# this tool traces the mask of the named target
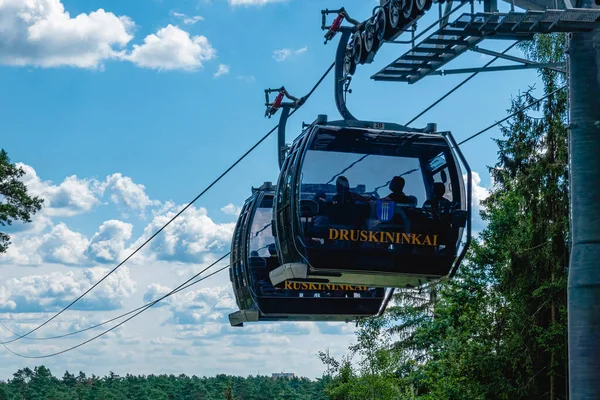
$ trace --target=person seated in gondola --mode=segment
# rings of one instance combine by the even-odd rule
[[[269,289],[271,285],[268,284],[268,273],[266,270],[266,264],[264,264],[264,258],[260,257],[258,251],[252,250],[250,253],[250,270],[254,280],[258,284],[257,286],[259,290],[261,295],[264,294],[265,290]]]
[[[450,224],[453,205],[451,201],[443,197],[445,193],[445,185],[441,182],[435,182],[433,185],[433,196],[424,202],[423,209],[431,213],[435,224],[437,233],[441,236],[441,241],[445,246],[444,252],[454,253],[456,246],[456,241],[457,229],[453,229]]]
[[[270,243],[267,247],[269,254],[269,258],[273,258],[277,259],[277,252],[276,248],[275,243]]]
[[[343,176],[339,176],[336,180],[336,193],[333,197],[332,211],[329,216],[334,224],[341,224],[350,225],[355,228],[359,228],[363,226],[366,221],[369,211],[368,206],[369,200],[359,194],[350,191],[350,185],[348,179]]]
[[[414,196],[410,196],[406,195],[403,191],[405,184],[405,179],[399,176],[394,176],[388,186],[392,193],[382,199],[382,200],[393,201],[397,203],[405,203],[414,204],[415,200]]]
[[[400,176],[394,176],[391,181],[388,187],[392,193],[385,197],[380,200],[387,201],[392,201],[404,207],[408,204],[414,207],[417,201],[416,197],[411,195],[407,195],[403,192],[405,185],[405,179]],[[402,226],[404,230],[407,228],[408,221],[403,219],[402,215],[395,213],[392,218],[391,222]]]
[[[445,191],[445,187],[444,183],[440,182],[435,182],[433,185],[433,196],[429,199],[424,202],[423,208],[428,211],[432,212],[434,217],[440,218],[449,214],[451,210],[452,206],[452,202],[444,197]]]
[[[332,203],[328,201],[325,191],[320,190],[314,195],[313,200],[318,204],[318,210],[313,221],[313,226],[308,226],[306,230],[305,230],[307,242],[312,242],[312,244],[318,243],[323,244],[323,238],[327,236],[328,227],[331,227],[330,212]]]
[[[365,202],[369,201],[359,194],[350,191],[350,184],[348,180],[345,176],[339,176],[336,180],[336,193],[333,197],[333,204],[343,204],[352,203],[355,201]]]

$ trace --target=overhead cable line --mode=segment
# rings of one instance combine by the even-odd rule
[[[522,112],[527,109],[533,106],[550,97],[560,91],[568,87],[564,85],[555,90],[540,98],[523,107],[504,118],[487,127],[472,135],[462,141],[458,143],[459,146],[469,141],[485,132],[494,127],[500,124]]]
[[[176,219],[180,215],[193,204],[217,183],[265,140],[278,128],[279,124],[274,127],[255,144],[239,158],[217,178],[181,210],[157,231],[145,241],[132,253],[102,278],[83,293],[60,311],[40,325],[14,340],[19,340],[29,335],[46,325],[72,306],[92,290],[113,273],[132,257]],[[304,98],[304,102],[310,97],[333,68],[336,62],[333,62]],[[300,107],[300,105],[291,111],[289,116],[293,115]]]
[[[60,335],[47,337],[28,337],[24,339],[29,340],[34,340],[38,341],[58,339],[67,337],[71,336],[91,330],[117,320],[122,318],[135,312],[147,306],[153,302],[149,302],[141,306],[128,312],[89,327],[83,329],[68,333]],[[175,294],[188,288],[200,282],[210,276],[217,273],[216,272],[208,275],[175,290],[172,294]],[[9,329],[1,320],[0,323],[4,328],[6,330],[15,336],[20,336],[16,333]],[[5,344],[9,344],[14,342],[18,340],[17,338],[2,342]],[[230,254],[229,252],[215,262],[218,262]]]
[[[430,110],[445,99],[455,91],[457,90],[481,72],[482,71],[478,71],[473,73],[433,103],[405,124],[407,126],[416,120]],[[501,54],[505,54],[521,41],[516,41],[505,49]],[[483,69],[487,67],[497,60],[500,56],[496,56],[493,58],[483,66]]]
[[[367,157],[369,156],[369,154],[365,154],[365,155],[358,159],[352,163],[347,167],[343,170],[335,175],[328,181],[325,183],[326,185],[331,183],[333,180],[347,171],[355,165],[363,160]]]
[[[148,309],[157,303],[181,290],[187,284],[199,276],[204,272],[225,258],[230,253],[228,253],[198,273],[193,276],[185,282],[181,284],[176,288],[172,290],[168,293],[144,306],[133,315],[109,329],[83,342],[71,347],[51,354],[36,356],[23,355],[14,351],[7,346],[5,342],[0,341],[1,344],[12,354],[22,358],[33,359],[49,358],[50,357],[62,354],[75,349],[93,341],[94,340],[108,333],[122,325]],[[222,271],[230,267],[228,265],[220,269],[197,280],[197,282],[201,281]]]

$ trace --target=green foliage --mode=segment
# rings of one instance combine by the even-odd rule
[[[23,182],[19,180],[25,173],[23,169],[12,163],[4,149],[0,149],[0,226],[4,226],[11,225],[13,221],[18,220],[25,222],[31,222],[31,216],[41,209],[43,199],[29,196],[27,189]],[[0,232],[0,253],[5,253],[10,243],[10,236],[3,232]]]
[[[135,376],[128,374],[122,378],[112,372],[102,378],[94,376],[88,377],[81,371],[77,376],[66,371],[61,380],[53,376],[48,368],[40,366],[32,370],[28,368],[19,369],[8,382],[0,382],[0,400],[72,400],[76,399],[85,400],[202,400],[326,400],[324,389],[325,383],[320,380],[315,381],[304,378],[278,379],[262,376],[242,378],[224,375],[209,378],[189,377],[185,375],[159,375]]]
[[[357,367],[343,361],[326,389],[330,399],[370,398],[367,390],[369,379],[385,380],[385,386],[397,392],[379,392],[379,399],[465,400],[550,399],[567,399],[567,339],[566,288],[569,254],[567,113],[567,93],[563,90],[525,112],[521,112],[501,127],[502,138],[494,140],[498,147],[498,162],[489,168],[494,184],[490,195],[484,202],[482,217],[489,224],[471,248],[457,275],[452,281],[437,284],[421,290],[400,290],[387,313],[388,323],[372,322],[362,325],[358,332],[358,344],[350,349],[350,354],[361,356]],[[540,35],[533,41],[520,46],[529,58],[543,63],[564,61],[565,34]],[[563,74],[550,70],[540,71],[544,94],[550,93],[565,83]],[[513,99],[508,113],[512,113],[535,100],[532,87]],[[394,340],[381,340],[374,328],[383,326]],[[337,360],[327,360],[331,366]]]

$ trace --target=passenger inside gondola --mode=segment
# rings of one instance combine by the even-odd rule
[[[445,184],[441,182],[434,182],[432,190],[432,197],[424,202],[423,209],[431,213],[434,223],[436,233],[440,235],[440,243],[444,244],[444,249],[441,250],[442,253],[451,253],[455,252],[456,244],[456,240],[458,228],[451,227],[451,215],[453,207],[452,202],[444,197],[445,191]]]
[[[394,176],[389,185],[389,189],[393,192],[381,200],[393,201],[397,203],[406,203],[416,205],[416,197],[407,195],[403,192],[405,184],[405,179],[399,176]]]
[[[350,191],[350,184],[348,180],[345,176],[340,175],[336,180],[336,193],[333,197],[333,204],[347,204],[356,202],[356,201],[364,203],[369,200],[359,194]]]
[[[336,193],[333,197],[333,201],[330,215],[331,221],[335,224],[347,225],[348,229],[363,227],[368,217],[369,210],[368,206],[369,200],[359,194],[350,191],[350,185],[348,179],[343,176],[339,176],[336,180]]]
[[[445,184],[441,182],[435,182],[433,185],[433,196],[429,199],[424,202],[423,207],[426,210],[431,212],[436,217],[441,217],[450,213],[452,204],[449,200],[444,197],[445,191]]]

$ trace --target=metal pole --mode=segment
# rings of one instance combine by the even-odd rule
[[[344,61],[347,44],[351,34],[350,30],[346,29],[341,31],[340,41],[337,48],[336,54],[334,75],[334,93],[336,106],[340,114],[344,120],[356,120],[356,118],[351,114],[346,105],[344,90],[345,79],[343,70],[344,68]]]
[[[600,399],[600,27],[591,32],[570,34],[568,51],[569,75],[570,130],[569,135],[571,245],[570,263],[568,281],[568,335],[569,357],[569,400]],[[591,0],[582,0],[579,7],[599,9],[600,5]]]
[[[287,120],[289,116],[290,112],[290,104],[283,103],[281,107],[281,113],[278,128],[278,139],[277,143],[278,149],[278,159],[279,169],[281,170],[286,154],[286,130]]]

